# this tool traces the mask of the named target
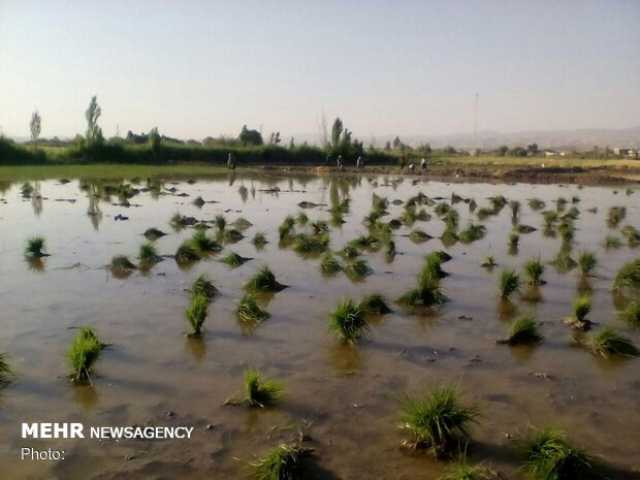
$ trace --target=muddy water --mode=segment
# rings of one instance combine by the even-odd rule
[[[605,250],[607,207],[627,205],[625,224],[640,226],[639,192],[631,196],[613,189],[526,185],[452,184],[392,178],[221,178],[163,184],[189,196],[140,194],[130,199],[132,207],[115,206],[117,197],[99,202],[99,216],[88,216],[89,199],[76,180],[62,186],[56,179],[39,182],[42,204],[21,198],[19,183],[4,188],[0,205],[0,350],[8,353],[18,377],[0,393],[0,462],[3,478],[103,478],[245,478],[248,463],[277,443],[297,439],[302,430],[316,455],[310,478],[373,479],[433,479],[443,471],[443,465],[424,454],[409,454],[398,447],[402,437],[398,429],[398,404],[404,393],[419,391],[442,381],[460,385],[467,401],[478,403],[483,415],[474,429],[469,458],[491,464],[508,478],[520,478],[518,457],[513,454],[513,440],[529,426],[557,425],[567,431],[574,441],[614,466],[614,478],[632,478],[640,465],[639,360],[603,361],[573,345],[571,333],[563,322],[577,293],[579,272],[561,273],[548,264],[540,303],[514,298],[518,312],[532,312],[543,324],[544,343],[532,348],[509,348],[495,343],[505,332],[508,315],[496,296],[499,268],[490,273],[479,266],[485,255],[493,255],[501,266],[519,267],[530,257],[551,260],[560,248],[560,239],[543,237],[541,230],[522,236],[518,255],[508,253],[507,237],[512,228],[509,208],[483,222],[489,230],[485,238],[469,245],[458,244],[446,249],[454,258],[444,266],[451,275],[442,282],[451,301],[438,312],[409,314],[394,306],[394,312],[373,324],[367,339],[354,348],[340,347],[327,331],[327,315],[341,297],[377,292],[392,300],[411,288],[426,252],[444,248],[437,238],[417,246],[404,236],[411,230],[403,227],[395,232],[398,256],[388,264],[382,252],[365,254],[375,273],[356,284],[341,274],[329,279],[320,274],[317,259],[306,259],[278,246],[277,227],[286,215],[298,213],[301,200],[322,204],[305,211],[311,219],[329,219],[328,206],[337,199],[351,197],[351,209],[342,228],[331,228],[331,247],[335,250],[366,230],[361,221],[370,210],[372,193],[403,201],[421,191],[430,197],[473,196],[481,207],[488,205],[487,197],[499,194],[522,202],[521,223],[541,228],[543,216],[527,207],[526,198],[539,197],[552,209],[556,198],[581,197],[574,251],[595,250],[600,261],[596,276],[590,280],[594,301],[591,320],[616,326],[640,344],[640,334],[618,320],[610,285],[619,266],[639,255],[634,249]],[[235,270],[218,261],[220,254],[184,269],[168,258],[146,273],[136,272],[127,278],[115,278],[105,266],[117,253],[135,257],[146,229],[153,226],[170,233],[156,242],[161,253],[171,254],[194,230],[173,231],[168,221],[175,212],[207,220],[224,211],[230,221],[241,216],[252,222],[245,239],[226,248],[253,259]],[[136,441],[54,440],[28,441],[28,446],[65,449],[64,462],[19,461],[21,421],[78,421],[90,425],[194,425],[195,431],[191,441]],[[265,263],[288,288],[267,301],[272,317],[250,334],[242,331],[233,315],[245,281]],[[65,353],[78,325],[93,325],[110,347],[101,355],[92,387],[72,387],[66,378]],[[249,366],[286,381],[286,397],[278,408],[257,412],[221,404],[241,388],[243,370]],[[221,291],[211,307],[202,341],[185,337],[186,288],[205,271]],[[27,237],[44,234],[50,254],[38,269],[24,261],[22,253]],[[434,219],[414,225],[438,238],[445,227],[429,207]],[[271,241],[263,251],[257,251],[249,240],[259,230]],[[457,203],[462,229],[470,216],[466,203]],[[199,209],[190,203],[197,195],[210,202]],[[388,219],[400,214],[402,205],[390,205]],[[117,213],[130,217],[127,221],[114,221]],[[262,191],[278,186],[280,193]]]

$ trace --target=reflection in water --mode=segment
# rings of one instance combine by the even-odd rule
[[[73,385],[73,395],[74,401],[83,407],[87,411],[91,410],[97,405],[99,400],[99,396],[97,391],[93,385]]]
[[[354,373],[360,370],[362,365],[362,354],[356,345],[340,343],[334,343],[329,348],[329,361],[333,368],[340,374],[347,375]]]
[[[534,303],[534,304],[543,302],[544,300],[541,288],[536,285],[530,285],[527,289],[522,296],[522,300],[529,303]]]
[[[240,196],[243,203],[246,203],[248,198],[248,192],[247,188],[243,185],[242,185],[238,188],[238,192]]]
[[[102,212],[100,208],[99,201],[99,194],[98,187],[92,183],[87,185],[87,191],[88,199],[89,203],[87,213],[93,226],[94,230],[98,231],[100,224],[102,220]]]
[[[201,336],[187,335],[185,345],[187,351],[189,351],[193,356],[195,360],[199,363],[206,357],[207,349],[206,343]]]
[[[41,193],[41,187],[40,182],[36,181],[34,185],[33,191],[31,195],[31,200],[33,211],[36,217],[40,216],[43,210],[43,199]]]
[[[531,357],[537,345],[516,345],[514,346],[508,347],[513,358],[521,363],[526,363]]]
[[[46,265],[44,259],[41,257],[25,257],[25,261],[27,262],[28,268],[31,271],[35,272],[40,273],[44,272]]]
[[[517,314],[518,310],[516,305],[509,299],[500,299],[498,305],[499,320],[504,321],[508,321],[512,319]]]
[[[592,284],[587,276],[580,276],[579,280],[578,281],[577,288],[579,295],[588,295],[592,294],[593,290]]]

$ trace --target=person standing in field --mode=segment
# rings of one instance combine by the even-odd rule
[[[362,156],[358,156],[356,162],[356,168],[359,169],[363,167],[364,166],[364,162]]]
[[[424,172],[426,172],[427,166],[427,162],[425,158],[423,158],[422,157],[420,167],[421,165],[421,170]]]
[[[227,168],[233,170],[235,169],[235,163],[233,155],[230,151],[228,154],[227,164]]]
[[[340,170],[344,169],[343,168],[343,160],[341,155],[338,155],[337,160],[337,168]]]

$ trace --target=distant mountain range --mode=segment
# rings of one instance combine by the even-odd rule
[[[503,145],[511,147],[537,143],[540,148],[550,148],[562,150],[588,150],[595,146],[606,147],[640,148],[640,126],[631,128],[619,129],[595,129],[559,130],[535,130],[505,133],[496,131],[479,131],[475,140],[473,133],[459,133],[440,135],[399,135],[402,142],[414,146],[428,142],[434,148],[441,148],[447,146],[466,149],[476,148],[487,149],[493,149]],[[377,147],[382,147],[388,141],[393,141],[396,135],[380,135],[373,138]],[[301,135],[296,137],[296,144],[305,141],[312,143],[318,143],[318,135]],[[361,137],[366,146],[371,142],[372,138]]]

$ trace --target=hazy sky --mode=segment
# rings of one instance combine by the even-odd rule
[[[600,127],[621,128],[640,125],[640,0],[563,0],[321,1],[114,1],[0,0],[0,126],[6,135],[27,136],[30,113],[37,107],[43,116],[43,136],[70,136],[85,129],[84,112],[92,94],[96,94],[104,112],[100,122],[107,137],[126,130],[145,131],[157,125],[162,133],[185,138],[237,134],[243,123],[267,133],[279,129],[284,137],[302,133],[317,134],[322,110],[329,120],[339,114],[354,134],[368,142],[372,136],[386,134],[440,134],[473,130],[473,95],[479,91],[479,128],[504,131]]]

